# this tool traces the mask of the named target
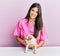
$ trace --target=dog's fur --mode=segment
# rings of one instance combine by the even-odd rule
[[[29,47],[29,45],[30,45],[34,46],[33,50],[35,54],[36,52],[36,48],[37,50],[36,46],[37,42],[36,44],[36,38],[35,40],[34,36],[30,35],[27,35],[25,42],[26,40],[26,47],[25,51],[26,53]]]

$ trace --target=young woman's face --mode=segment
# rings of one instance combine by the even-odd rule
[[[31,19],[35,19],[37,17],[38,13],[38,9],[39,8],[35,7],[31,9],[30,12],[30,17]]]

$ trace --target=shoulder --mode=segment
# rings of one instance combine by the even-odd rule
[[[46,28],[45,24],[44,23],[42,28],[43,29],[38,31],[41,32],[42,31],[43,33],[47,31]]]
[[[21,23],[26,23],[28,20],[29,19],[23,18],[18,21]]]
[[[28,20],[29,19],[23,18],[19,20],[18,23],[20,26],[25,26]]]

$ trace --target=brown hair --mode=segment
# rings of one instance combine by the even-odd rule
[[[42,36],[43,34],[42,30],[43,24],[42,16],[41,7],[39,3],[33,3],[30,8],[25,18],[28,19],[29,22],[30,14],[30,10],[35,7],[39,8],[38,9],[38,14],[35,21],[34,31],[34,35],[32,35],[36,38],[38,35],[39,31],[40,31]]]

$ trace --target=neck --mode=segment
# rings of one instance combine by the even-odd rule
[[[29,18],[29,23],[32,25],[36,24],[35,23],[35,19],[33,19]]]
[[[29,18],[30,23],[31,22],[35,22],[35,19],[31,18]]]

